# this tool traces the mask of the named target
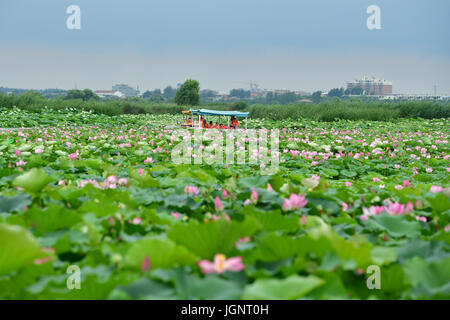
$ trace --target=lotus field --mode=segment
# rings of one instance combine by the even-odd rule
[[[249,120],[248,128],[279,129],[279,162],[277,170],[264,175],[259,164],[239,163],[207,164],[176,164],[172,158],[172,150],[180,140],[173,140],[173,133],[180,118],[167,115],[137,115],[107,116],[73,110],[53,111],[45,109],[38,113],[0,109],[0,299],[446,299],[450,298],[450,154],[448,149],[450,120],[400,120],[396,122],[346,121],[326,122]],[[251,143],[251,138],[234,142],[244,148]],[[191,156],[202,151],[193,147]]]

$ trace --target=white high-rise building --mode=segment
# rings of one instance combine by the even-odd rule
[[[356,79],[355,81],[347,83],[347,89],[359,88],[363,89],[363,93],[367,95],[378,95],[382,96],[387,95],[392,95],[392,82],[388,81],[384,79],[379,79],[374,77],[370,78],[365,76],[361,79]]]

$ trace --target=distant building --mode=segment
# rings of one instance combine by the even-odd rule
[[[256,92],[251,92],[250,94],[251,98],[257,98],[266,96],[267,92],[263,91],[260,91]]]
[[[367,95],[376,95],[381,96],[392,95],[392,82],[382,79],[378,79],[374,77],[371,78],[367,77],[363,77],[362,79],[358,79],[352,82],[347,82],[347,90],[351,90],[354,88],[359,88],[363,89],[363,93]]]
[[[270,91],[273,93],[271,94],[280,95],[291,93],[295,93],[293,94],[298,95],[300,96],[303,95],[307,95],[309,94],[304,91],[300,90],[293,90],[295,91],[284,89],[277,89]]]
[[[118,91],[110,90],[98,90],[93,93],[97,94],[100,98],[114,98],[112,97],[120,98],[124,98],[125,96],[122,92]]]
[[[291,92],[290,90],[282,89],[277,89],[273,91],[273,93],[278,95],[290,93]]]
[[[112,88],[113,91],[118,91],[122,93],[125,97],[134,97],[139,96],[140,92],[138,89],[135,89],[125,84],[116,84],[118,85],[114,85]]]

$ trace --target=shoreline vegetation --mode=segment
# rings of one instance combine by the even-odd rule
[[[297,103],[282,105],[263,105],[257,104],[248,106],[245,102],[223,103],[209,103],[201,104],[201,107],[218,110],[236,110],[250,112],[250,118],[255,119],[278,120],[287,120],[308,119],[318,121],[355,120],[390,121],[397,119],[405,118],[409,119],[414,118],[433,119],[450,118],[450,103],[446,102],[426,101],[408,101],[394,102],[350,100],[342,100],[336,98],[316,104],[310,103]],[[17,108],[31,112],[39,112],[46,107],[53,110],[60,110],[73,109],[83,111],[91,111],[95,114],[113,116],[124,114],[152,114],[156,115],[169,114],[178,115],[183,110],[189,109],[189,106],[182,106],[166,102],[153,102],[140,98],[131,98],[124,100],[100,100],[92,99],[85,101],[81,99],[67,100],[63,98],[49,99],[32,92],[20,95],[8,95],[0,94],[0,110]]]

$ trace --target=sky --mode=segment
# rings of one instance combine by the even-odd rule
[[[312,91],[345,86],[346,82],[366,75],[392,80],[394,93],[432,94],[436,83],[438,95],[450,95],[450,43],[448,35],[450,28],[450,1],[444,0],[188,0],[0,0],[0,86],[33,89],[56,88],[68,89],[75,88],[110,89],[116,83],[126,83],[143,91],[177,84],[189,78],[199,80],[201,87],[226,92],[233,88],[248,88],[250,82],[257,82],[261,88]],[[66,22],[70,15],[65,12],[70,5],[78,5],[81,11],[81,30],[67,29]],[[381,11],[381,30],[368,30],[366,23],[370,15],[366,11],[370,5],[378,5]]]

